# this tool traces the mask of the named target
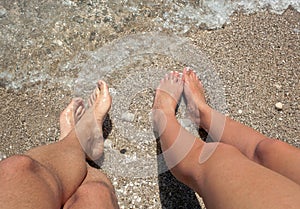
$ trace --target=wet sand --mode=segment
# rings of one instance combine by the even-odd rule
[[[300,102],[300,64],[300,14],[292,10],[288,10],[282,15],[263,13],[248,16],[236,14],[232,17],[232,23],[219,30],[205,31],[194,28],[185,35],[206,54],[214,65],[225,87],[228,112],[231,117],[258,130],[271,137],[278,138],[289,143],[294,146],[300,147]],[[41,30],[41,26],[35,22],[28,22],[21,27],[22,20],[15,20],[21,23],[12,29],[8,35],[0,34],[7,39],[1,41],[0,68],[2,73],[6,70],[18,74],[17,79],[33,76],[28,72],[34,72],[43,69],[53,78],[63,79],[76,78],[78,71],[61,71],[60,66],[64,65],[81,51],[92,51],[110,42],[128,34],[151,31],[155,28],[148,17],[139,17],[130,21],[129,25],[117,25],[109,24],[98,30],[89,22],[90,18],[87,13],[83,17],[85,10],[81,10],[80,14],[83,20],[69,21],[72,16],[75,20],[77,10],[72,13],[65,14],[65,22],[53,29],[52,25],[45,25],[45,31]],[[35,146],[51,143],[59,139],[59,126],[58,121],[60,113],[72,98],[73,91],[72,87],[68,88],[64,85],[54,84],[48,79],[24,85],[21,89],[15,90],[8,88],[10,80],[0,79],[0,136],[1,140],[0,149],[1,153],[8,156],[21,153]],[[175,180],[168,172],[158,177],[139,179],[109,175],[116,189],[121,208],[180,208],[200,208],[192,192]],[[118,139],[118,133],[112,132],[108,137],[116,150],[126,149],[128,153],[139,153],[143,151]],[[136,104],[143,103],[144,99],[151,103],[151,93],[147,92]],[[275,108],[276,102],[280,102],[284,105],[281,111]],[[13,20],[1,18],[1,24],[8,24]],[[18,10],[11,6],[9,12],[18,14]],[[126,72],[115,76],[122,78]],[[113,78],[108,82],[113,86]],[[164,30],[161,32],[170,33],[170,31]],[[32,42],[26,44],[26,39]],[[61,31],[58,27],[65,27]],[[24,69],[24,73],[18,73]]]

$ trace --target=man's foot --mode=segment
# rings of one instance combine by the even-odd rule
[[[201,82],[200,81],[194,71],[193,71],[189,69],[185,68],[183,72],[184,88],[184,98],[185,100],[187,105],[188,113],[193,121],[199,126],[201,125],[200,122],[200,113],[203,108],[207,108],[208,106],[205,99],[204,89]]]
[[[166,121],[166,117],[170,116],[174,116],[175,118],[175,113],[176,107],[179,101],[183,91],[183,82],[178,72],[174,72],[172,71],[168,74],[166,74],[165,78],[161,80],[159,85],[156,91],[156,93],[152,110],[153,123],[155,132],[159,135],[163,131]]]
[[[102,156],[103,152],[104,139],[103,136],[102,126],[108,112],[111,106],[112,101],[107,84],[103,81],[98,81],[97,87],[94,91],[90,98],[89,103],[90,107],[85,113],[75,127],[76,134],[82,147],[86,154],[88,159],[94,160],[98,159]]]
[[[84,101],[80,98],[74,98],[70,103],[63,111],[60,115],[60,140],[61,140],[68,135],[71,130],[75,127],[75,125],[80,119],[84,113],[85,112],[85,108],[83,102]]]

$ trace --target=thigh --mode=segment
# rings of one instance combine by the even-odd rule
[[[298,208],[300,204],[300,186],[289,179],[250,160],[234,147],[233,146],[220,143],[208,160],[201,164],[199,164],[195,159],[195,176],[198,172],[196,179],[196,191],[200,193],[206,204],[207,208],[245,208]]]
[[[1,208],[5,209],[20,208],[43,208],[56,209],[60,207],[62,200],[62,194],[60,191],[60,186],[57,180],[53,174],[46,168],[40,164],[36,161],[29,157],[24,155],[16,155],[18,156],[13,156],[1,162],[0,163],[0,196]]]

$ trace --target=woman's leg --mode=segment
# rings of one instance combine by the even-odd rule
[[[32,149],[24,155],[14,156],[5,160],[0,163],[0,185],[1,183],[0,202],[6,203],[2,208],[60,208],[75,191],[82,182],[87,173],[87,169],[85,159],[87,153],[91,159],[100,157],[102,153],[101,145],[103,145],[102,128],[102,122],[111,104],[111,98],[108,91],[108,88],[104,82],[99,82],[99,87],[92,96],[93,104],[91,108],[85,113],[72,131],[62,140],[56,143]]]
[[[300,203],[300,187],[292,181],[282,176],[251,161],[243,155],[233,146],[220,143],[206,143],[196,138],[179,125],[175,117],[175,109],[182,90],[182,82],[176,77],[176,73],[170,73],[166,78],[162,80],[157,90],[153,107],[153,121],[155,130],[160,136],[161,144],[166,162],[175,177],[195,190],[204,198],[207,208],[281,208],[285,207],[290,208],[297,208]],[[209,157],[205,161],[199,162],[207,153]],[[210,155],[211,149],[215,151]]]
[[[192,71],[185,69],[183,74],[185,83],[184,84],[184,95],[191,113],[194,117],[193,119],[204,129],[206,130],[215,141],[219,141],[234,146],[250,159],[289,178],[299,184],[300,184],[300,162],[300,150],[281,141],[272,139],[269,138],[251,128],[229,118],[214,110],[206,104],[203,88],[195,73]]]

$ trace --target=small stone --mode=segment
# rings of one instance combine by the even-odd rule
[[[115,88],[109,88],[109,93],[113,95],[116,95],[117,91]]]
[[[58,45],[58,46],[62,46],[63,44],[63,42],[59,40],[55,40],[52,42]]]
[[[128,122],[133,122],[135,115],[129,112],[126,112],[122,114],[121,119]]]
[[[295,28],[292,30],[296,33],[300,33],[300,30],[296,28]]]
[[[122,154],[124,154],[128,151],[124,148],[120,150],[121,155]]]
[[[279,84],[274,84],[275,87],[279,90],[283,87]]]
[[[109,139],[106,139],[104,142],[104,147],[107,148],[112,148],[112,146],[113,142]]]
[[[240,109],[238,111],[239,114],[242,114],[243,111]]]
[[[77,5],[73,2],[69,0],[64,0],[63,3],[63,5],[70,6],[74,6]]]
[[[277,102],[275,105],[276,109],[278,110],[282,110],[283,106],[284,105],[280,102]]]
[[[4,153],[0,152],[0,161],[1,161],[7,158],[7,157]]]
[[[7,10],[2,6],[0,4],[0,18],[2,18],[7,14]]]
[[[189,119],[179,119],[179,123],[184,127],[188,127],[192,125],[193,124],[191,120]]]

